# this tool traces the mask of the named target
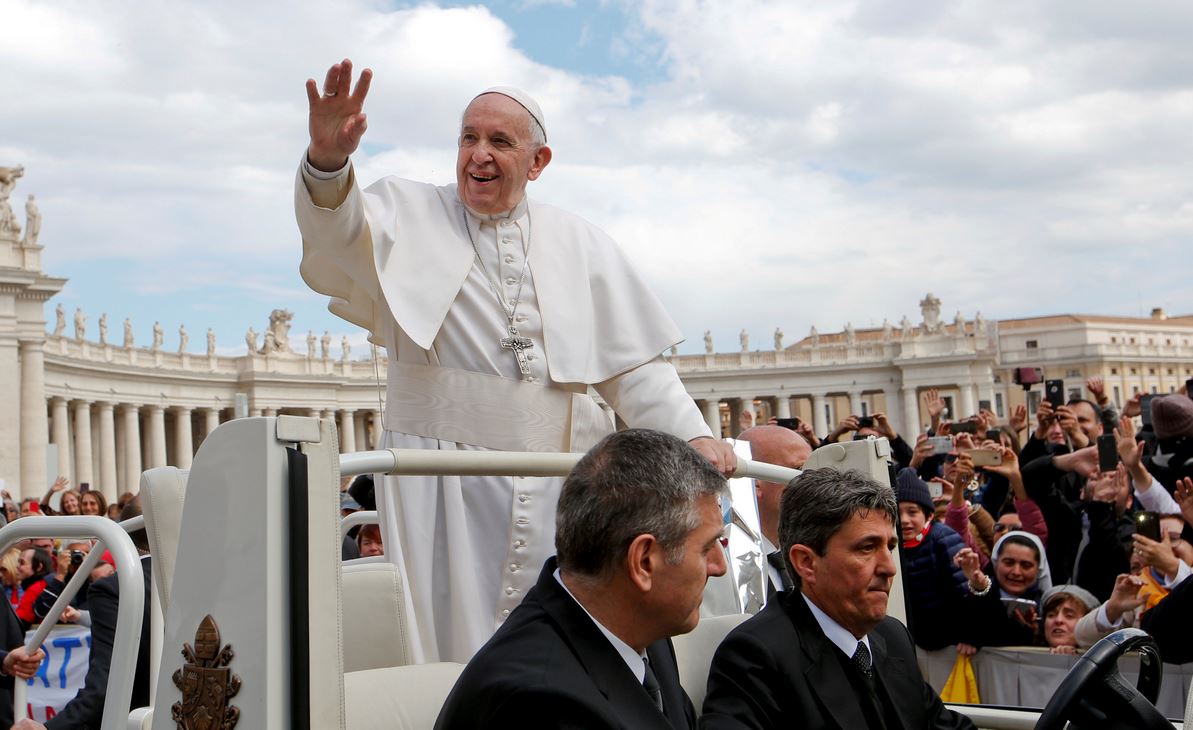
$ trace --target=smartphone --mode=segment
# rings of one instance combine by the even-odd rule
[[[1001,598],[1002,602],[1006,609],[1009,617],[1013,617],[1017,610],[1026,617],[1029,611],[1036,609],[1036,602],[1028,599],[1016,598]]]
[[[87,493],[90,489],[90,483],[84,482],[79,485],[79,493]]]
[[[927,483],[930,497],[935,500],[943,497],[943,486],[939,482],[931,481]]]
[[[1000,466],[1002,463],[1002,457],[1001,453],[985,449],[970,449],[959,452],[969,454],[975,467],[988,466]]]
[[[1103,434],[1097,438],[1097,445],[1100,471],[1105,472],[1109,472],[1113,471],[1117,468],[1119,461],[1119,456],[1114,434]]]
[[[1134,520],[1135,522],[1136,534],[1146,537],[1157,542],[1161,542],[1160,525],[1160,518],[1158,513],[1154,512],[1141,511],[1136,513]]]
[[[1013,372],[1013,382],[1026,388],[1031,385],[1042,382],[1043,378],[1043,369],[1036,367],[1018,367]]]
[[[964,421],[962,422],[953,423],[950,428],[951,433],[956,434],[966,433],[967,434],[974,434],[977,432],[978,424],[976,421]]]
[[[858,428],[873,428],[874,424],[874,419],[870,416],[855,416],[858,424]]]
[[[1140,397],[1141,418],[1143,428],[1152,428],[1152,423],[1151,404],[1155,396],[1154,394],[1145,394]]]
[[[991,401],[989,400],[979,400],[979,413],[986,411],[993,412]]]
[[[953,439],[949,436],[936,436],[928,438],[928,442],[933,445],[932,455],[940,455],[949,453],[952,449],[953,445]]]
[[[1045,381],[1044,385],[1045,391],[1045,398],[1052,406],[1054,410],[1065,404],[1064,385],[1063,379],[1050,379]]]
[[[986,439],[1002,444],[1001,443],[1002,430],[999,428],[992,428],[987,431]]]
[[[800,424],[800,420],[797,416],[792,418],[776,418],[776,425],[795,431],[796,429],[797,431]]]

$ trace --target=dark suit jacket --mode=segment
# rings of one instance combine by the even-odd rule
[[[493,637],[473,656],[447,699],[435,725],[437,730],[459,730],[469,728],[623,728],[635,730],[681,730],[695,727],[695,709],[680,685],[675,655],[669,639],[651,645],[646,651],[661,689],[667,717],[662,715],[621,657],[582,608],[553,577],[557,562],[552,558],[547,561],[536,584]]]
[[[48,730],[83,730],[99,727],[103,712],[115,637],[119,600],[119,584],[117,575],[112,575],[93,583],[89,590],[88,601],[92,623],[92,643],[89,666],[84,686],[62,711],[46,723]],[[141,560],[144,577],[145,603],[131,706],[124,711],[149,705],[149,666],[151,597],[150,592],[151,566],[149,557]]]
[[[1165,597],[1151,609],[1141,615],[1141,628],[1153,636],[1159,648],[1164,662],[1176,664],[1193,662],[1193,632],[1189,628],[1189,618],[1193,610],[1193,576],[1181,582]]]
[[[782,592],[759,613],[733,630],[718,648],[712,662],[700,728],[799,728],[803,730],[856,730],[868,727],[860,702],[837,655],[839,651],[823,633],[799,592]],[[889,617],[868,634],[876,673],[906,730],[933,728],[975,728],[971,721],[945,708],[937,695],[924,681],[917,666],[914,646],[906,627]]]
[[[5,604],[0,610],[0,664],[7,655],[10,650],[23,646],[25,638],[21,623],[8,600],[0,595],[0,603]],[[5,675],[0,677],[0,728],[8,728],[14,722],[13,711],[13,691],[15,679],[11,676]]]

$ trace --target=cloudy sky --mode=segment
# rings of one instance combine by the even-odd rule
[[[530,89],[544,108],[555,159],[531,194],[578,213],[611,232],[652,283],[689,339],[680,351],[699,352],[703,329],[712,329],[719,350],[735,350],[743,326],[756,347],[769,347],[776,326],[792,341],[814,324],[823,332],[919,316],[917,302],[931,289],[950,320],[955,309],[992,318],[1066,312],[1136,315],[1158,305],[1177,313],[1193,312],[1193,288],[1186,285],[1193,256],[1193,4],[1175,2],[917,0],[913,3],[733,0],[509,0],[480,4],[346,0],[109,2],[101,0],[0,0],[6,91],[0,110],[0,165],[25,165],[12,205],[19,213],[29,192],[41,203],[46,271],[70,279],[60,301],[87,311],[92,339],[98,314],[134,319],[138,342],[148,343],[153,320],[161,320],[173,348],[179,323],[187,324],[195,351],[213,326],[223,353],[243,352],[245,329],[263,327],[275,306],[295,311],[294,329],[364,337],[331,315],[297,275],[300,245],[292,211],[293,172],[307,141],[304,81],[344,56],[375,69],[365,146],[355,160],[366,182],[388,173],[440,183],[453,182],[455,131],[462,105],[479,89],[504,82]]]

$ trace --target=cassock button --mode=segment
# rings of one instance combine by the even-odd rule
[[[518,590],[512,587],[506,587],[505,592],[506,594],[510,596],[514,595],[517,591]]]
[[[524,517],[520,517],[515,520],[517,525],[521,526],[525,526],[529,524],[529,520]]]
[[[508,238],[503,238],[501,243],[508,244],[512,244],[512,239]]]
[[[520,567],[519,564],[514,563],[510,563],[512,564],[509,564],[509,571],[512,573],[516,573]]]
[[[501,613],[502,617],[508,617],[511,613],[509,609],[503,609]]]
[[[518,494],[518,498],[521,503],[525,503],[529,502],[531,498],[529,494],[525,493]]]
[[[526,544],[525,540],[518,539],[513,542],[513,548],[520,550],[524,548]]]
[[[513,256],[508,254],[503,258],[504,262],[508,264],[512,264],[514,260]]]
[[[510,286],[516,285],[517,281],[518,280],[511,276],[506,278],[505,283]]]
[[[528,317],[527,315],[523,314],[518,314],[515,319],[518,322],[523,322],[527,321]]]
[[[531,376],[527,378],[528,383],[529,382],[538,382],[538,378],[534,376]]]

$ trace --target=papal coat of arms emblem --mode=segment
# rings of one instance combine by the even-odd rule
[[[172,704],[172,716],[178,730],[233,730],[239,719],[239,708],[229,705],[229,700],[239,692],[241,681],[228,666],[235,655],[230,645],[220,646],[220,633],[212,616],[208,615],[201,621],[196,633],[194,647],[185,642],[181,653],[187,663],[172,675],[173,682],[182,693],[182,701]]]

